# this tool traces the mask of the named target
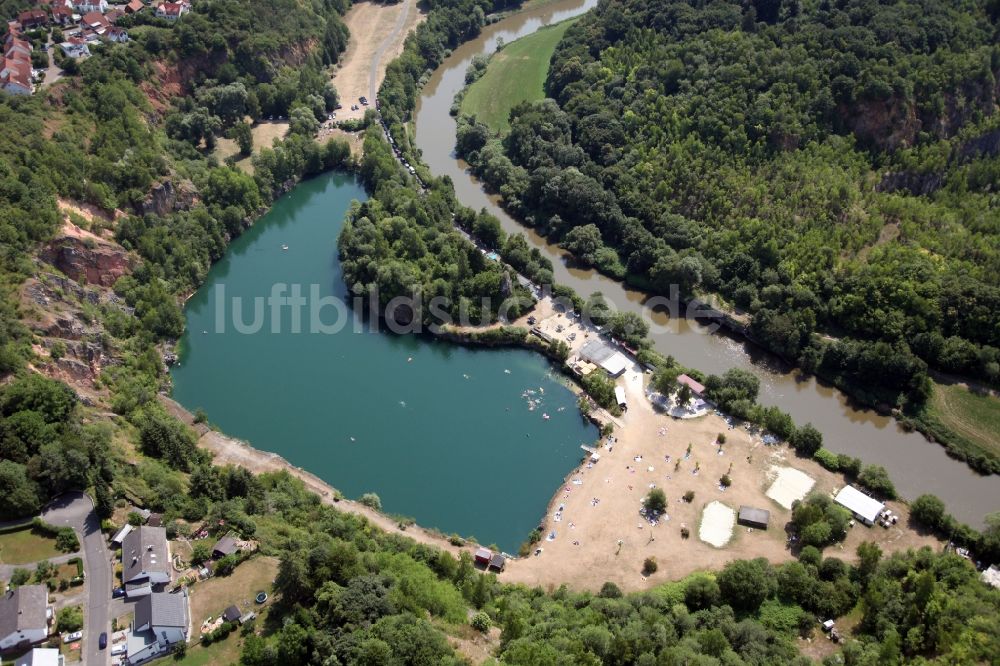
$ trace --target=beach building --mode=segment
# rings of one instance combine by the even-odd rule
[[[136,528],[125,536],[122,543],[122,552],[123,582],[126,588],[126,596],[131,597],[147,595],[151,594],[155,586],[171,582],[171,568],[165,527],[151,527],[147,525]]]
[[[6,592],[0,599],[0,651],[6,651],[29,646],[43,641],[48,636],[48,625],[47,616],[48,594],[47,588],[42,585],[23,585]]]
[[[867,525],[871,526],[886,507],[883,503],[865,494],[852,486],[848,485],[841,489],[834,498],[836,503],[846,508],[858,519]]]
[[[489,563],[488,568],[490,571],[501,572],[504,570],[506,559],[501,553],[497,553],[492,556]]]
[[[766,510],[744,505],[739,507],[738,518],[738,524],[745,526],[765,530],[768,528],[770,513]]]
[[[475,563],[481,565],[488,566],[492,559],[493,555],[492,551],[484,547],[479,547],[475,553],[474,558]]]
[[[692,393],[699,398],[703,396],[705,389],[704,385],[689,376],[685,374],[682,374],[677,377],[677,383],[679,384],[688,386]]]
[[[627,409],[627,402],[625,394],[624,388],[616,385],[615,389],[615,393],[616,401],[619,407],[623,409]]]
[[[602,368],[610,376],[615,378],[624,373],[630,363],[629,359],[623,354],[601,340],[596,339],[587,342],[579,351],[579,357],[583,360]]]

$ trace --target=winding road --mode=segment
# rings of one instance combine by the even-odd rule
[[[110,557],[93,502],[84,492],[74,491],[63,495],[50,502],[42,512],[42,520],[56,526],[70,526],[75,530],[80,541],[85,573],[85,590],[82,600],[84,607],[83,663],[89,666],[104,665],[108,663],[108,652],[98,649],[98,637],[101,632],[109,631],[110,625],[109,609],[111,600],[111,576]]]

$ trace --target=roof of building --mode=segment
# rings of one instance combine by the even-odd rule
[[[101,26],[108,27],[110,24],[106,17],[100,12],[92,11],[83,15],[81,19],[81,23],[93,27]]]
[[[46,611],[48,596],[47,588],[42,585],[24,585],[9,591],[0,598],[0,637],[6,637],[18,631],[42,628],[47,627]]]
[[[506,559],[503,554],[499,553],[495,553],[490,560],[490,567],[502,569],[505,565]]]
[[[140,526],[125,536],[122,546],[122,557],[124,572],[124,580],[127,582],[145,572],[170,572],[170,567],[166,534],[166,530],[162,527]]]
[[[121,543],[124,539],[135,527],[127,522],[112,538],[112,543]]]
[[[236,541],[234,537],[227,534],[218,540],[213,548],[213,552],[221,553],[224,555],[228,555],[234,553],[237,549]]]
[[[186,5],[182,3],[164,2],[157,8],[157,12],[170,16],[180,16],[181,13],[186,10]]]
[[[493,554],[492,551],[485,547],[481,547],[476,550],[475,557],[477,559],[483,559],[487,560],[491,559]]]
[[[867,495],[850,485],[846,485],[835,497],[835,501],[849,510],[856,515],[870,522],[874,522],[885,507],[883,503]]]
[[[981,573],[981,580],[992,587],[1000,588],[1000,569],[996,565],[992,565]]]
[[[619,405],[626,404],[626,397],[625,393],[624,388],[620,387],[621,386],[616,386],[614,390],[616,399]]]
[[[129,12],[137,12],[143,9],[144,7],[142,0],[130,0],[124,9]]]
[[[149,517],[146,524],[152,527],[159,527],[163,525],[162,518],[162,514],[156,513],[152,513]]]
[[[598,364],[612,356],[616,351],[603,341],[598,339],[594,339],[585,343],[581,348],[579,352],[579,356],[588,361]]]
[[[235,622],[239,620],[242,614],[237,606],[232,605],[226,608],[222,615],[223,619],[228,622]]]
[[[186,628],[188,624],[187,617],[187,603],[184,595],[179,593],[155,592],[140,598],[136,606],[135,613],[134,626],[141,627],[148,625],[152,628],[173,627],[179,627]]]
[[[744,521],[767,525],[769,522],[770,513],[766,510],[744,505],[739,508],[738,520],[742,522]]]
[[[54,648],[35,648],[19,658],[15,662],[17,666],[60,666],[62,663],[59,650]]]
[[[36,8],[23,11],[18,14],[18,21],[24,23],[22,22],[33,20],[47,20],[47,15],[44,10]]]
[[[680,384],[688,386],[695,394],[700,394],[704,393],[705,389],[704,385],[700,383],[686,374],[682,374],[678,376],[676,381]]]

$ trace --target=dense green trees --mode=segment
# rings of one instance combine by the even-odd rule
[[[675,284],[684,298],[711,291],[752,315],[748,333],[767,348],[840,386],[868,404],[898,406],[918,414],[930,393],[927,365],[994,383],[1000,380],[1000,329],[992,313],[1000,307],[1000,256],[992,239],[1000,230],[992,185],[998,175],[996,80],[1000,72],[995,21],[981,3],[953,5],[912,0],[801,3],[664,0],[645,2],[617,0],[602,4],[568,31],[552,59],[547,85],[550,99],[512,109],[510,134],[496,141],[471,119],[460,119],[458,150],[513,213],[600,271],[666,295]],[[970,444],[950,447],[982,470],[996,470]]]

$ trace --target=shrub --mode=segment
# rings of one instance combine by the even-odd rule
[[[889,477],[888,473],[883,466],[876,465],[866,465],[861,470],[857,478],[858,483],[874,494],[885,499],[895,499],[897,495],[894,486]]]
[[[608,581],[603,584],[598,596],[602,598],[621,598],[623,594],[620,588],[615,583]]]
[[[358,502],[377,511],[381,511],[382,507],[380,497],[375,493],[365,493],[360,498]]]
[[[656,558],[651,556],[652,557],[647,557],[644,561],[642,571],[644,576],[648,576],[656,572],[658,568],[658,564]]]
[[[653,488],[648,494],[643,501],[644,508],[649,512],[655,514],[662,514],[666,509],[667,500],[665,494],[661,488]]]
[[[725,488],[731,487],[732,483],[731,477],[728,474],[724,474],[720,479],[720,485]]]
[[[70,553],[79,550],[80,546],[77,536],[73,528],[67,527],[59,529],[56,539],[56,546],[59,550]]]
[[[491,619],[487,613],[483,611],[477,611],[472,617],[470,622],[471,626],[482,633],[486,633],[490,628],[492,623]]]
[[[692,490],[687,490],[683,496],[683,500],[687,503],[692,503],[696,493]]]
[[[83,625],[83,613],[82,606],[70,606],[60,609],[57,613],[57,622],[56,629],[58,633],[74,632],[80,630]]]
[[[948,521],[948,517],[945,511],[945,504],[937,497],[930,494],[923,494],[916,499],[911,506],[911,514],[914,520],[921,525],[933,530],[940,530],[945,527]]]
[[[682,527],[680,531],[683,540],[684,539],[688,539],[690,535],[690,530],[686,527]]]

